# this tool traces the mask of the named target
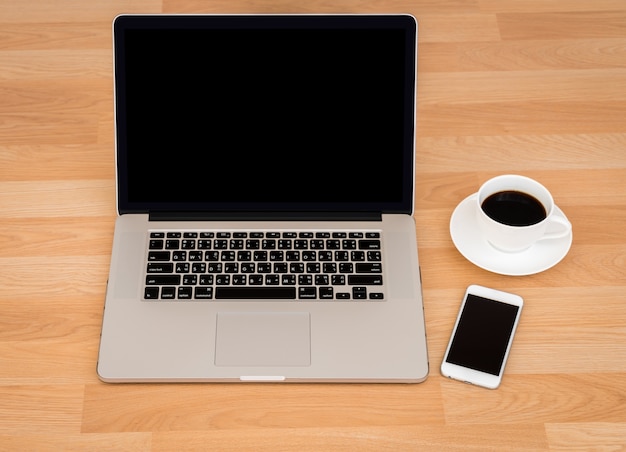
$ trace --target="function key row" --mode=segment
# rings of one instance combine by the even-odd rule
[[[380,232],[307,232],[164,232],[157,232],[155,231],[150,233],[150,238],[159,239],[171,238],[176,239],[186,238],[190,239],[197,238],[203,238],[207,239],[214,238],[244,238],[261,239],[263,238],[276,239],[282,238],[287,239],[293,239],[297,238],[308,239],[316,238],[321,239],[333,238],[338,239],[348,238],[357,239],[363,238],[374,239],[380,238]]]

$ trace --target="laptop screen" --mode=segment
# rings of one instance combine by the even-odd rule
[[[416,25],[412,16],[156,16],[119,16],[114,23],[118,199],[119,213],[169,211],[273,211],[411,213],[413,197],[416,40]]]

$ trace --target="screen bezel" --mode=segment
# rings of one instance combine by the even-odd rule
[[[414,205],[415,103],[417,51],[417,23],[411,15],[192,15],[120,15],[113,21],[114,50],[116,153],[117,202],[118,214],[180,211],[191,212],[299,212],[367,212],[412,214]],[[125,57],[124,48],[125,30],[138,29],[151,29],[221,27],[250,27],[279,29],[295,27],[316,28],[376,28],[399,28],[405,31],[405,40],[409,50],[406,54],[405,73],[405,89],[408,99],[405,105],[405,133],[402,153],[403,167],[401,200],[392,202],[332,202],[308,203],[304,205],[296,202],[236,203],[191,202],[187,203],[134,202],[129,199],[125,120],[125,108],[126,90],[124,73],[125,69]]]

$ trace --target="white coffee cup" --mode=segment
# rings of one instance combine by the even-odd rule
[[[570,233],[572,228],[571,224],[563,214],[555,208],[553,197],[547,189],[537,181],[521,175],[501,175],[488,180],[480,187],[476,197],[476,207],[478,222],[488,242],[497,249],[507,252],[519,252],[528,248],[538,241],[558,239],[566,236]]]

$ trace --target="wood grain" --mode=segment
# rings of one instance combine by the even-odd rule
[[[626,4],[621,0],[357,0],[296,2],[292,0],[114,0],[110,1],[42,0],[24,2],[0,1],[0,450],[140,450],[301,451],[496,450],[622,450],[626,448],[626,131]],[[119,13],[411,13],[419,20],[415,219],[421,265],[431,371],[427,381],[419,385],[287,385],[269,384],[107,385],[98,380],[95,370],[115,213],[115,189],[111,20]],[[555,267],[534,276],[512,277],[491,273],[472,265],[455,249],[449,234],[450,216],[456,205],[488,178],[503,173],[521,173],[544,182],[573,224],[574,240],[569,254]],[[438,370],[465,287],[473,282],[521,294],[527,301],[502,386],[494,392],[443,379]]]

